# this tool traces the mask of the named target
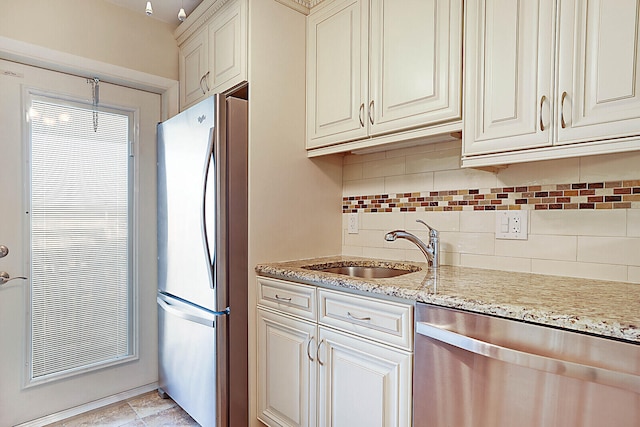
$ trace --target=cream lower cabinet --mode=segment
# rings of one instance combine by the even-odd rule
[[[263,309],[258,309],[258,390],[259,419],[269,426],[315,426],[315,410],[317,367],[315,361],[308,355],[316,353],[317,327],[315,323],[304,321]]]
[[[368,341],[355,336],[320,326],[319,377],[318,426],[366,427],[377,426],[395,426],[399,427],[411,425],[411,392],[412,357],[411,353]]]
[[[411,425],[412,377],[412,336],[413,309],[411,305],[385,301],[274,279],[258,277],[258,418],[268,426],[285,426],[406,427]],[[384,337],[389,337],[389,342],[385,344]]]
[[[462,0],[426,0],[409,2],[401,0],[336,0],[327,2],[309,15],[307,24],[307,150],[362,140],[360,144],[342,145],[343,149],[363,148],[383,142],[411,139],[430,132],[424,129],[432,126],[461,119]]]
[[[465,86],[465,120],[463,138],[463,166],[484,166],[635,150],[640,150],[640,93],[636,90],[640,81],[640,3],[630,0],[610,2],[602,0],[534,0],[523,2],[504,0],[479,0],[466,3]]]

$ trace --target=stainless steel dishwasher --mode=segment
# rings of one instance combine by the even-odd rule
[[[549,327],[418,303],[416,309],[415,357],[414,372],[414,427],[514,427],[611,427],[640,427],[640,345]]]

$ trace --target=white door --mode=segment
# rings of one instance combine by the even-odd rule
[[[319,337],[321,344],[318,352],[319,378],[318,426],[344,427],[402,427],[411,425],[412,367],[412,354],[386,346],[320,327]]]
[[[557,132],[557,145],[591,140],[608,139],[640,135],[640,94],[637,89],[640,85],[640,6],[636,0],[619,0],[612,2],[603,0],[591,1],[564,0],[560,2],[558,74],[556,126]]]
[[[258,418],[269,426],[308,427],[315,427],[316,375],[316,365],[315,361],[317,340],[316,325],[311,323],[266,311],[258,308]]]
[[[100,105],[122,106],[132,110],[137,119],[133,150],[136,166],[136,211],[134,221],[134,241],[133,282],[137,283],[133,297],[134,311],[137,322],[133,343],[137,357],[127,362],[58,379],[29,384],[28,366],[29,304],[28,298],[29,280],[13,280],[0,287],[0,425],[7,426],[22,423],[122,392],[157,382],[157,327],[155,295],[157,278],[156,269],[155,127],[160,118],[160,96],[117,86],[100,83]],[[9,254],[0,259],[0,270],[15,276],[30,276],[29,222],[26,186],[29,169],[26,112],[28,101],[26,93],[35,90],[63,98],[91,102],[91,88],[86,79],[5,61],[0,61],[0,195],[0,244],[9,247]]]
[[[554,0],[542,0],[518,2],[510,0],[479,0],[466,3],[465,86],[466,84],[464,139],[463,154],[480,154],[552,145],[552,116],[553,96],[552,92],[554,45]]]
[[[370,21],[371,52],[370,63],[370,114],[372,118],[369,134],[374,135],[461,118],[462,28],[462,0],[372,0],[371,4]]]

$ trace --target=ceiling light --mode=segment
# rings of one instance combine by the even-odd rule
[[[186,18],[186,13],[183,7],[179,11],[178,15],[178,19],[181,21],[184,21]]]
[[[151,16],[153,14],[153,10],[152,6],[151,1],[147,1],[146,6],[145,13],[146,11],[147,16]]]

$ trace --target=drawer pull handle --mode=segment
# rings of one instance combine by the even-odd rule
[[[281,297],[277,294],[276,293],[275,297],[277,300],[288,301],[289,301],[290,303],[291,299],[290,297]]]
[[[347,317],[350,319],[358,321],[370,321],[371,319],[371,317],[358,317],[353,315],[349,312],[347,312]]]
[[[310,345],[312,341],[314,341],[315,338],[313,337],[311,337],[308,342],[307,347],[307,353],[308,357],[311,362],[314,362],[315,359],[311,356],[310,351]]]

